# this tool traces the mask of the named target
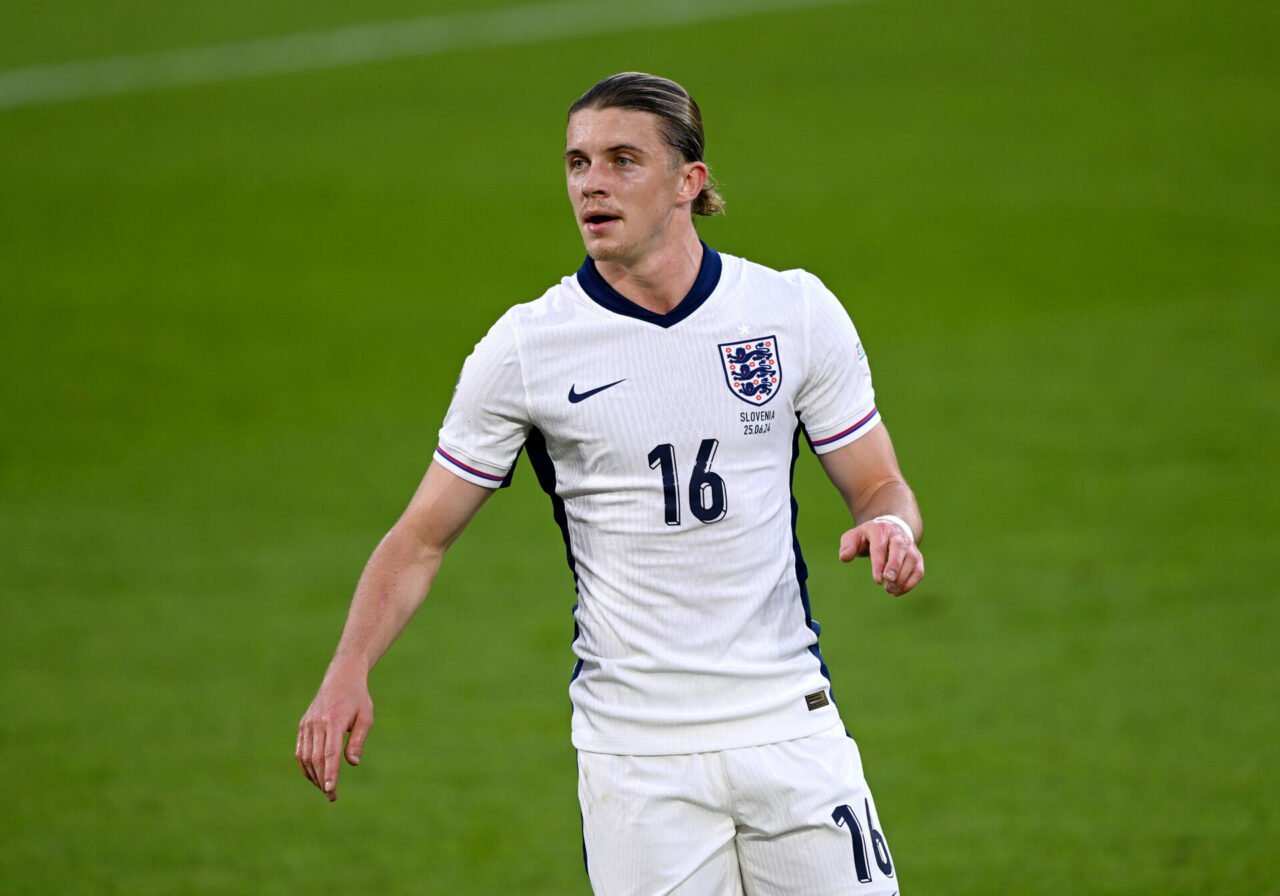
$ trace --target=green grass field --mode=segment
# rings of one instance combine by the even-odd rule
[[[1280,894],[1280,488],[1273,478],[1280,445],[1280,7],[1266,2],[1042,2],[877,0],[855,3],[0,110],[0,775],[0,892],[18,894],[584,894],[567,695],[573,591],[549,508],[526,465],[453,550],[430,601],[373,676],[379,718],[361,769],[344,771],[336,806],[310,789],[292,758],[297,720],[320,681],[362,564],[425,470],[462,358],[507,305],[532,298],[582,259],[559,167],[565,106],[600,76],[623,69],[653,70],[683,81],[700,101],[730,214],[702,226],[711,245],[770,264],[814,270],[846,301],[869,348],[881,406],[926,515],[929,577],[916,594],[895,602],[835,557],[843,510],[810,457],[798,481],[813,597],[843,714],[862,748],[906,894]],[[0,69],[216,43],[470,8],[463,0],[185,4],[0,1]]]

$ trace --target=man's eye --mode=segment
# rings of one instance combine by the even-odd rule
[[[622,167],[627,167],[633,164],[633,160],[629,158],[625,157],[620,157],[616,160],[616,164]]]
[[[571,160],[569,164],[572,170],[582,170],[586,168],[586,160],[579,158]]]

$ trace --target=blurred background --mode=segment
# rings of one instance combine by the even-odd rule
[[[893,601],[835,556],[846,515],[812,457],[799,464],[800,525],[826,655],[847,724],[860,743],[905,894],[1280,894],[1280,571],[1280,251],[1280,6],[1272,2],[923,0],[580,3],[440,0],[46,3],[0,0],[0,771],[0,891],[17,894],[585,893],[568,703],[573,588],[551,512],[526,463],[450,554],[430,601],[372,676],[379,717],[360,769],[344,769],[336,806],[309,788],[292,757],[297,724],[330,658],[358,572],[424,472],[462,360],[496,317],[577,268],[583,253],[564,194],[561,157],[566,106],[602,75],[637,68],[679,79],[700,102],[729,214],[700,224],[710,245],[772,266],[813,270],[847,303],[870,354],[881,408],[926,515],[929,577],[914,595]]]

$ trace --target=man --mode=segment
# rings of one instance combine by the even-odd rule
[[[832,702],[805,589],[806,570],[795,538],[791,475],[802,431],[857,522],[840,540],[840,559],[870,556],[872,577],[894,596],[909,592],[923,577],[920,516],[877,412],[866,358],[846,312],[816,278],[801,271],[780,273],[710,249],[698,239],[691,215],[718,213],[722,202],[708,179],[699,109],[681,86],[654,76],[626,72],[599,83],[570,107],[565,158],[568,192],[588,255],[583,267],[534,302],[513,308],[496,323],[466,362],[431,466],[406,511],[375,551],[359,583],[335,657],[299,729],[297,756],[307,777],[333,801],[344,737],[348,762],[358,763],[373,717],[366,675],[424,599],[446,550],[525,450],[554,507],[576,584],[576,667],[570,689],[589,877],[597,894],[888,894],[897,892],[894,867],[853,741]]]

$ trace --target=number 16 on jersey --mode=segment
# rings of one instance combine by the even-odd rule
[[[716,439],[703,439],[700,445],[688,489],[688,505],[694,516],[704,524],[714,523],[724,518],[728,510],[725,484],[722,478],[710,470],[719,444]],[[664,521],[669,526],[679,526],[681,521],[677,460],[674,446],[667,442],[654,447],[648,455],[649,468],[661,470],[664,500]]]

